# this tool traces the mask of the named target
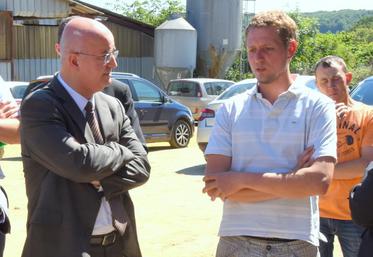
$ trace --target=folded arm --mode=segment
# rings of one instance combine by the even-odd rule
[[[8,118],[6,119],[0,119],[0,141],[4,143],[11,144],[15,144],[19,143],[19,120],[14,118]]]
[[[336,179],[352,179],[356,178],[361,177],[364,175],[367,165],[372,161],[373,161],[373,146],[364,146],[361,150],[361,156],[359,159],[348,161],[341,163],[337,163],[335,167],[333,178]]]
[[[250,189],[241,187],[239,182],[234,180],[236,173],[229,172],[231,165],[231,157],[220,155],[207,155],[206,158],[207,162],[204,179],[205,185],[203,192],[207,193],[210,196],[211,200],[215,200],[216,198],[220,198],[223,200],[228,199],[240,202],[254,202],[267,200],[277,198],[271,194],[266,193]],[[211,176],[217,175],[225,173],[229,174],[228,176],[224,177],[225,181],[221,178],[220,182],[225,183],[227,188],[225,192],[224,190],[215,185],[216,181],[207,179]]]
[[[130,119],[126,116],[123,108],[121,106],[121,111],[124,118],[121,131],[120,136],[119,144],[125,146],[132,153],[136,156],[133,160],[127,163],[119,169],[116,173],[112,175],[107,177],[100,181],[105,193],[106,198],[110,198],[112,196],[126,192],[131,189],[140,186],[146,182],[149,178],[150,174],[150,165],[147,158],[147,153],[142,143],[138,138],[136,133],[133,128],[130,124]]]
[[[226,156],[216,155],[207,155],[206,177],[204,177],[205,185],[204,192],[208,193],[213,200],[217,197],[224,199],[228,198],[233,200],[246,202],[261,201],[282,197],[283,198],[298,198],[313,195],[320,195],[325,194],[329,185],[333,171],[335,159],[331,157],[321,157],[312,162],[306,161],[302,165],[298,158],[298,163],[294,170],[284,174],[274,173],[224,172],[229,171],[231,158]]]
[[[25,100],[22,106],[21,133],[21,139],[26,151],[22,153],[27,155],[45,167],[50,171],[78,183],[89,183],[95,180],[101,180],[118,172],[126,166],[126,173],[121,175],[127,178],[126,182],[133,187],[144,183],[148,177],[146,154],[144,150],[137,152],[132,151],[131,146],[136,138],[132,130],[128,130],[125,135],[122,135],[121,142],[108,142],[103,145],[89,143],[85,143],[83,137],[79,139],[74,137],[69,131],[75,130],[75,133],[81,133],[75,123],[70,121],[64,116],[68,115],[59,103],[52,97],[45,96],[46,94],[38,93]],[[128,117],[125,122],[129,123]],[[140,146],[141,143],[137,141]]]
[[[4,143],[13,144],[15,144],[19,143],[19,122],[18,117],[17,119],[19,109],[16,103],[10,102],[4,102],[0,101],[0,141]]]

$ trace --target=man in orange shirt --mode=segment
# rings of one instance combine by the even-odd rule
[[[338,237],[344,257],[356,257],[359,250],[363,228],[353,223],[352,220],[348,200],[349,193],[353,186],[360,183],[367,165],[373,160],[373,108],[352,99],[349,95],[348,85],[352,78],[352,74],[348,71],[345,63],[342,58],[335,56],[327,56],[318,61],[315,68],[316,83],[319,90],[334,100],[336,104],[337,125],[338,145],[337,143],[338,163],[335,168],[332,182],[326,195],[320,196],[319,206],[320,208],[320,232],[326,236],[327,242],[320,241],[320,251],[321,257],[333,257],[333,248],[334,236]]]

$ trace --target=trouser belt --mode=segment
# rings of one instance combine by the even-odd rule
[[[246,238],[251,239],[264,241],[269,242],[289,242],[298,241],[294,239],[273,238],[271,237],[269,238],[265,237],[249,236],[243,236]]]
[[[90,244],[93,245],[108,246],[113,244],[120,238],[118,238],[119,236],[116,230],[113,231],[107,234],[99,235],[92,235],[90,239]]]

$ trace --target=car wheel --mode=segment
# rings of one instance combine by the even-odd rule
[[[179,148],[186,147],[188,144],[190,140],[191,134],[191,130],[190,126],[186,121],[182,120],[178,120],[173,127],[171,133],[171,139],[170,144],[172,147]]]

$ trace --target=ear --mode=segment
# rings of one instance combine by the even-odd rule
[[[352,76],[353,77],[351,72],[346,72],[348,73],[345,73],[346,80],[346,84],[349,85],[352,80]]]
[[[295,39],[291,39],[288,44],[288,57],[291,58],[296,54],[298,43]]]
[[[55,50],[58,56],[60,56],[61,55],[60,50],[60,45],[61,44],[57,43],[55,45]]]
[[[78,68],[79,67],[78,56],[77,54],[72,53],[70,54],[69,55],[69,64],[75,68]]]

